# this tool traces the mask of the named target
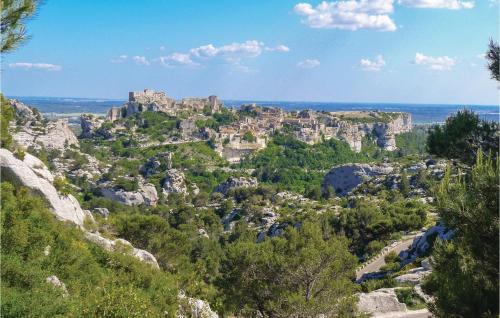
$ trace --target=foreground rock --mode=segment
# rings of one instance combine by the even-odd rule
[[[47,202],[50,209],[51,209],[58,220],[71,222],[83,229],[85,219],[93,220],[92,214],[88,211],[82,210],[78,201],[71,195],[66,196],[60,195],[52,184],[53,178],[46,166],[37,158],[26,153],[23,161],[15,157],[13,153],[6,149],[0,149],[0,162],[2,181],[8,181],[17,186],[22,186],[27,188]],[[150,252],[135,248],[127,241],[120,239],[113,240],[105,238],[96,233],[92,233],[85,231],[86,238],[109,251],[125,252],[137,258],[142,261],[153,265],[154,267],[159,268],[158,264],[154,256]]]
[[[363,293],[359,294],[358,309],[361,312],[366,314],[385,313],[391,312],[406,311],[407,309],[405,304],[398,301],[394,288],[384,288],[373,291],[369,293]]]
[[[22,161],[15,157],[13,153],[5,149],[0,149],[0,160],[2,176],[2,180],[8,181],[16,185],[26,187],[46,201],[56,217],[60,220],[65,221],[69,221],[77,225],[82,226],[86,217],[92,218],[91,214],[82,210],[77,200],[71,195],[60,195],[52,184],[53,177],[45,166],[38,158],[26,153]]]
[[[405,274],[395,277],[396,282],[401,283],[408,283],[414,285],[416,285],[420,283],[424,278],[432,273],[432,270],[427,270],[423,267],[418,267],[410,270]]]
[[[324,179],[323,186],[325,192],[330,187],[332,187],[337,195],[342,196],[346,195],[364,182],[365,182],[376,176],[389,174],[393,172],[394,168],[387,164],[372,165],[366,164],[348,164],[344,165],[338,166],[330,170]]]

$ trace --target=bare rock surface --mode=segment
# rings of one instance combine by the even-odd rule
[[[367,293],[363,293],[359,294],[358,308],[360,312],[368,314],[383,313],[403,311],[406,311],[407,309],[405,304],[398,301],[394,288],[383,288]]]
[[[54,275],[52,275],[46,278],[46,282],[61,290],[62,292],[62,296],[65,297],[69,296],[69,294],[66,287],[64,283],[60,281],[58,277]]]
[[[212,310],[209,303],[200,299],[192,298],[188,297],[181,291],[178,296],[179,304],[179,308],[176,314],[176,318],[186,318],[190,317],[195,318],[219,318],[218,314]]]
[[[343,197],[353,190],[362,183],[369,180],[374,177],[377,176],[390,174],[394,169],[393,167],[387,164],[370,165],[368,164],[346,164],[335,167],[328,172],[323,181],[323,187],[325,190],[329,187],[333,187],[336,194]]]
[[[225,194],[227,194],[230,190],[240,188],[257,187],[258,185],[257,179],[252,177],[248,178],[244,177],[235,178],[237,177],[232,177],[227,180],[227,181],[222,183],[218,185],[214,191],[215,192],[219,192]]]
[[[187,194],[187,188],[185,182],[185,177],[183,172],[179,170],[175,169],[168,169],[167,171],[165,180],[163,184],[163,193],[167,196],[172,193],[183,194]]]
[[[53,177],[47,175],[48,170],[44,164],[36,158],[30,155],[26,154],[23,162],[17,158],[8,150],[4,149],[0,149],[0,159],[2,176],[3,180],[9,181],[14,184],[26,187],[38,195],[47,202],[57,218],[63,221],[69,221],[82,227],[85,217],[92,217],[91,215],[84,212],[81,208],[77,200],[71,195],[60,195],[52,184]]]

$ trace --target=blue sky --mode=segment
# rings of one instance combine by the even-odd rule
[[[83,1],[47,0],[34,20],[30,21],[27,26],[32,39],[18,50],[2,57],[2,90],[6,95],[118,98],[126,99],[128,91],[149,88],[166,91],[172,97],[219,95],[224,99],[354,102],[391,102],[481,104],[498,104],[498,85],[490,79],[482,57],[490,37],[498,40],[499,8],[497,0],[358,0],[323,2],[319,1],[219,0],[147,1],[89,0]]]

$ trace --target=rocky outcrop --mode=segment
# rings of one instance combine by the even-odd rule
[[[205,301],[199,299],[193,298],[188,297],[181,291],[178,296],[179,306],[178,310],[176,314],[176,318],[189,318],[187,317],[196,318],[219,318],[218,314],[212,310],[209,303]]]
[[[66,119],[59,119],[57,120],[48,122],[46,125],[40,123],[38,126],[30,126],[32,125],[21,126],[19,131],[13,133],[13,138],[16,143],[24,148],[32,147],[35,149],[39,149],[42,147],[49,149],[54,149],[63,151],[70,146],[80,146],[77,138],[73,132],[69,127]]]
[[[85,232],[85,237],[90,241],[102,247],[108,251],[124,253],[131,255],[144,262],[150,264],[155,268],[159,268],[156,258],[150,253],[144,250],[133,247],[131,243],[125,240],[121,239],[116,239],[114,240],[103,237],[97,233]]]
[[[215,192],[219,192],[223,194],[227,194],[230,190],[240,188],[257,187],[258,185],[257,179],[252,177],[247,178],[245,177],[240,177],[238,178],[234,177],[230,177],[227,181],[222,183],[218,185],[214,191]]]
[[[27,125],[31,125],[31,123],[36,122],[41,122],[42,120],[40,113],[35,109],[28,106],[21,102],[17,100],[14,99],[9,102],[15,111],[17,124],[21,125],[22,126]]]
[[[122,189],[117,188],[108,183],[100,184],[101,194],[106,198],[117,201],[122,204],[129,206],[138,206],[144,204],[149,206],[153,206],[157,204],[158,199],[158,195],[155,186],[149,183],[147,184],[140,184],[138,191],[126,191]]]
[[[101,128],[105,120],[97,117],[91,114],[82,114],[80,117],[80,123],[82,131],[80,136],[83,138],[90,138],[96,136],[101,136],[106,138],[110,138],[110,134]]]
[[[448,240],[453,236],[454,232],[450,229],[442,225],[437,225],[428,229],[424,234],[415,238],[411,246],[408,250],[401,252],[399,256],[402,260],[402,265],[407,264],[411,262],[428,252],[430,248],[434,243],[436,239],[444,240]]]
[[[166,175],[166,177],[162,186],[163,190],[163,194],[166,196],[173,193],[178,194],[187,194],[187,188],[185,182],[185,177],[183,172],[179,170],[175,169],[168,169]]]
[[[366,164],[347,164],[335,167],[325,176],[323,183],[323,188],[325,192],[328,187],[332,187],[337,195],[342,196],[346,195],[364,182],[365,182],[376,176],[389,174],[394,170],[393,167],[387,164],[372,165]]]
[[[72,195],[60,195],[52,184],[53,178],[44,164],[37,158],[26,153],[23,160],[18,159],[8,150],[4,149],[0,149],[0,159],[2,179],[17,185],[26,187],[46,201],[51,209],[59,220],[65,221],[69,221],[80,226],[82,226],[86,217],[92,218],[91,214],[83,211],[78,202]]]
[[[92,214],[86,210],[82,210],[78,201],[71,195],[64,196],[59,194],[52,183],[53,177],[43,163],[37,158],[27,153],[25,155],[24,160],[17,159],[9,150],[4,149],[0,149],[0,162],[2,181],[8,181],[17,186],[23,186],[28,188],[35,194],[40,196],[48,205],[58,220],[71,222],[83,229],[84,222],[87,218],[92,221],[93,219]],[[92,233],[84,230],[86,238],[109,251],[123,252],[120,248],[124,246],[128,253],[133,256],[144,262],[152,264],[154,267],[159,268],[158,264],[154,256],[150,252],[135,248],[127,241],[121,239],[111,240],[103,237],[97,233]],[[51,283],[55,284],[59,281],[51,278]],[[46,255],[50,254],[50,246],[47,250]]]
[[[407,309],[405,304],[398,301],[394,288],[383,288],[367,293],[363,293],[359,294],[358,309],[361,312],[367,314],[375,314],[406,311]]]
[[[432,273],[432,270],[428,270],[423,267],[418,267],[416,268],[410,269],[407,273],[399,276],[395,277],[395,280],[399,283],[408,283],[414,285],[416,285],[420,283],[423,279],[424,278]]]
[[[69,296],[66,286],[63,282],[61,282],[57,276],[53,275],[46,278],[46,282],[52,285],[56,288],[61,290],[62,294],[62,297],[66,297]]]

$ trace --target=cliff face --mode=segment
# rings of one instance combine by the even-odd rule
[[[364,136],[372,133],[376,138],[377,145],[382,148],[389,151],[396,150],[396,145],[395,136],[399,134],[411,131],[412,127],[411,114],[407,113],[393,113],[391,119],[385,122],[361,123],[353,123],[344,121],[339,123],[339,128],[337,133],[335,134],[337,138],[345,141],[350,145],[351,149],[357,152],[361,151],[361,143]]]

